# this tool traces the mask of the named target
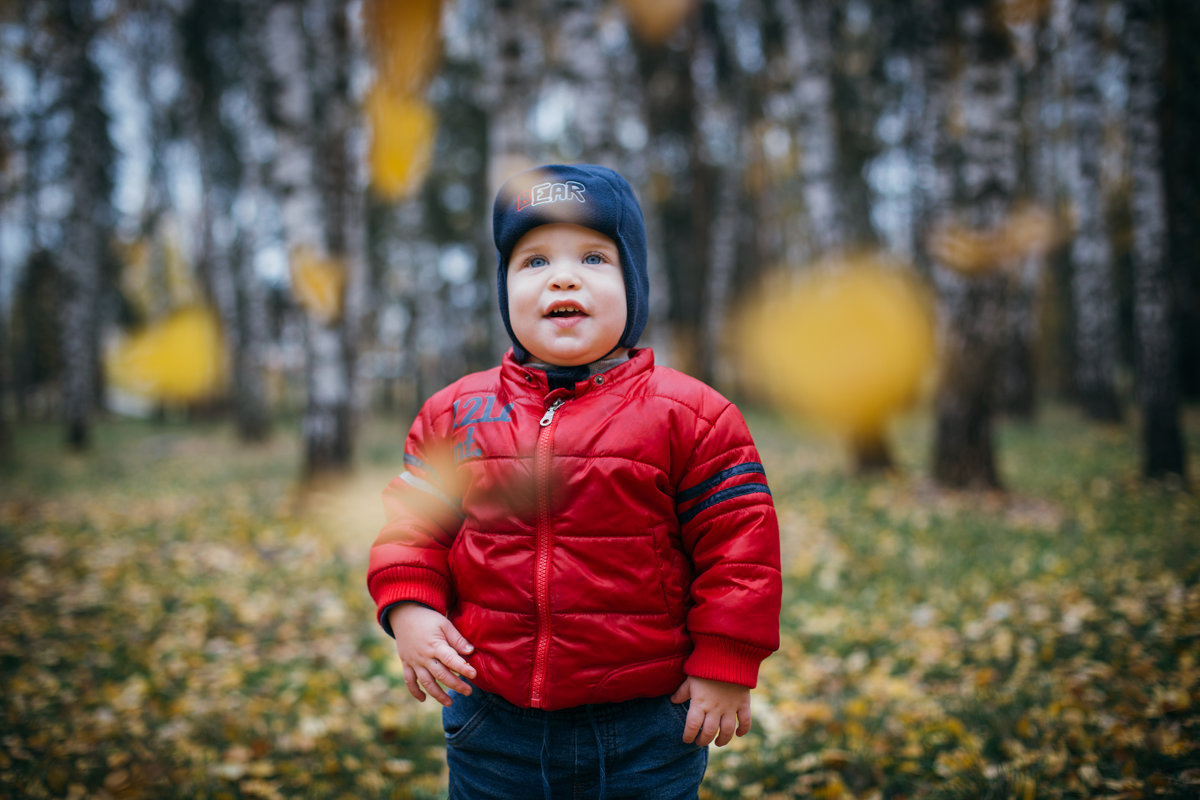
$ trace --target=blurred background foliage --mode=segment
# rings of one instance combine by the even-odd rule
[[[1200,92],[1200,5],[1190,0],[910,0],[12,0],[0,3],[0,701],[0,794],[35,797],[439,797],[445,788],[436,709],[401,701],[400,663],[373,619],[362,581],[367,545],[380,522],[378,494],[400,462],[407,423],[425,396],[466,371],[493,365],[509,344],[496,314],[489,202],[504,177],[537,163],[592,160],[627,174],[642,199],[651,239],[652,318],[644,339],[660,361],[710,381],[747,410],[781,515],[786,587],[782,652],[765,663],[753,735],[715,754],[702,797],[962,798],[1194,797],[1200,781],[1200,508],[1186,481],[1196,467],[1200,381]]]
[[[587,160],[616,166],[640,191],[651,233],[654,314],[645,339],[665,362],[710,381],[733,398],[824,421],[849,434],[860,469],[888,465],[887,420],[923,400],[937,417],[930,470],[945,485],[1001,487],[992,440],[997,415],[1031,416],[1046,398],[1076,403],[1090,419],[1139,422],[1148,475],[1186,474],[1179,406],[1200,392],[1196,121],[1199,12],[1188,0],[851,0],[540,0],[536,2],[337,0],[37,0],[0,6],[3,136],[0,140],[0,420],[62,419],[70,446],[85,449],[96,414],[228,414],[246,442],[265,439],[277,419],[303,417],[305,474],[349,469],[365,415],[411,411],[428,393],[466,371],[494,364],[508,343],[496,319],[488,210],[494,187],[511,172],[537,163]],[[129,356],[174,314],[207,308],[221,332],[165,338],[163,358]],[[871,261],[903,279],[832,294],[805,277]],[[836,326],[801,335],[773,322],[807,315],[815,303]],[[853,394],[841,404],[778,391],[800,383]],[[934,335],[891,338],[878,305],[897,315],[922,314],[901,325]],[[193,363],[209,377],[185,381],[156,373]],[[845,425],[849,407],[873,407],[871,424]]]

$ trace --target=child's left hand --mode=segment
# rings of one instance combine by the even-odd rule
[[[699,746],[706,746],[713,742],[720,747],[730,742],[734,735],[743,736],[751,730],[751,705],[749,688],[735,684],[689,676],[670,698],[673,703],[682,703],[690,699],[691,703],[686,720],[683,738],[684,742],[694,742]]]

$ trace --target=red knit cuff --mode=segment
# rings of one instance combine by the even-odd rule
[[[768,649],[722,637],[693,634],[694,651],[683,666],[686,675],[741,685],[752,689],[756,686],[758,670],[761,663],[772,651]]]
[[[425,605],[444,615],[447,613],[450,594],[450,587],[446,578],[436,571],[421,567],[401,565],[382,569],[368,577],[368,589],[377,606],[377,617],[383,625],[382,615],[388,607],[400,602],[412,601]]]

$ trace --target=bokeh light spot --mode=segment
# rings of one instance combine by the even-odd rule
[[[920,395],[934,361],[934,331],[931,306],[925,292],[906,269],[869,256],[815,266],[805,271],[774,276],[738,315],[739,358],[747,370],[746,381],[766,400],[787,414],[802,415],[852,436],[879,432],[892,416],[910,406]]]

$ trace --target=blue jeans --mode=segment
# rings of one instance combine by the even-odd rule
[[[449,800],[531,800],[540,796],[550,800],[620,800],[695,800],[707,765],[707,749],[681,741],[689,704],[673,704],[666,696],[548,711],[520,708],[497,696],[475,688],[469,697],[450,691],[454,703],[442,711],[449,768]]]

